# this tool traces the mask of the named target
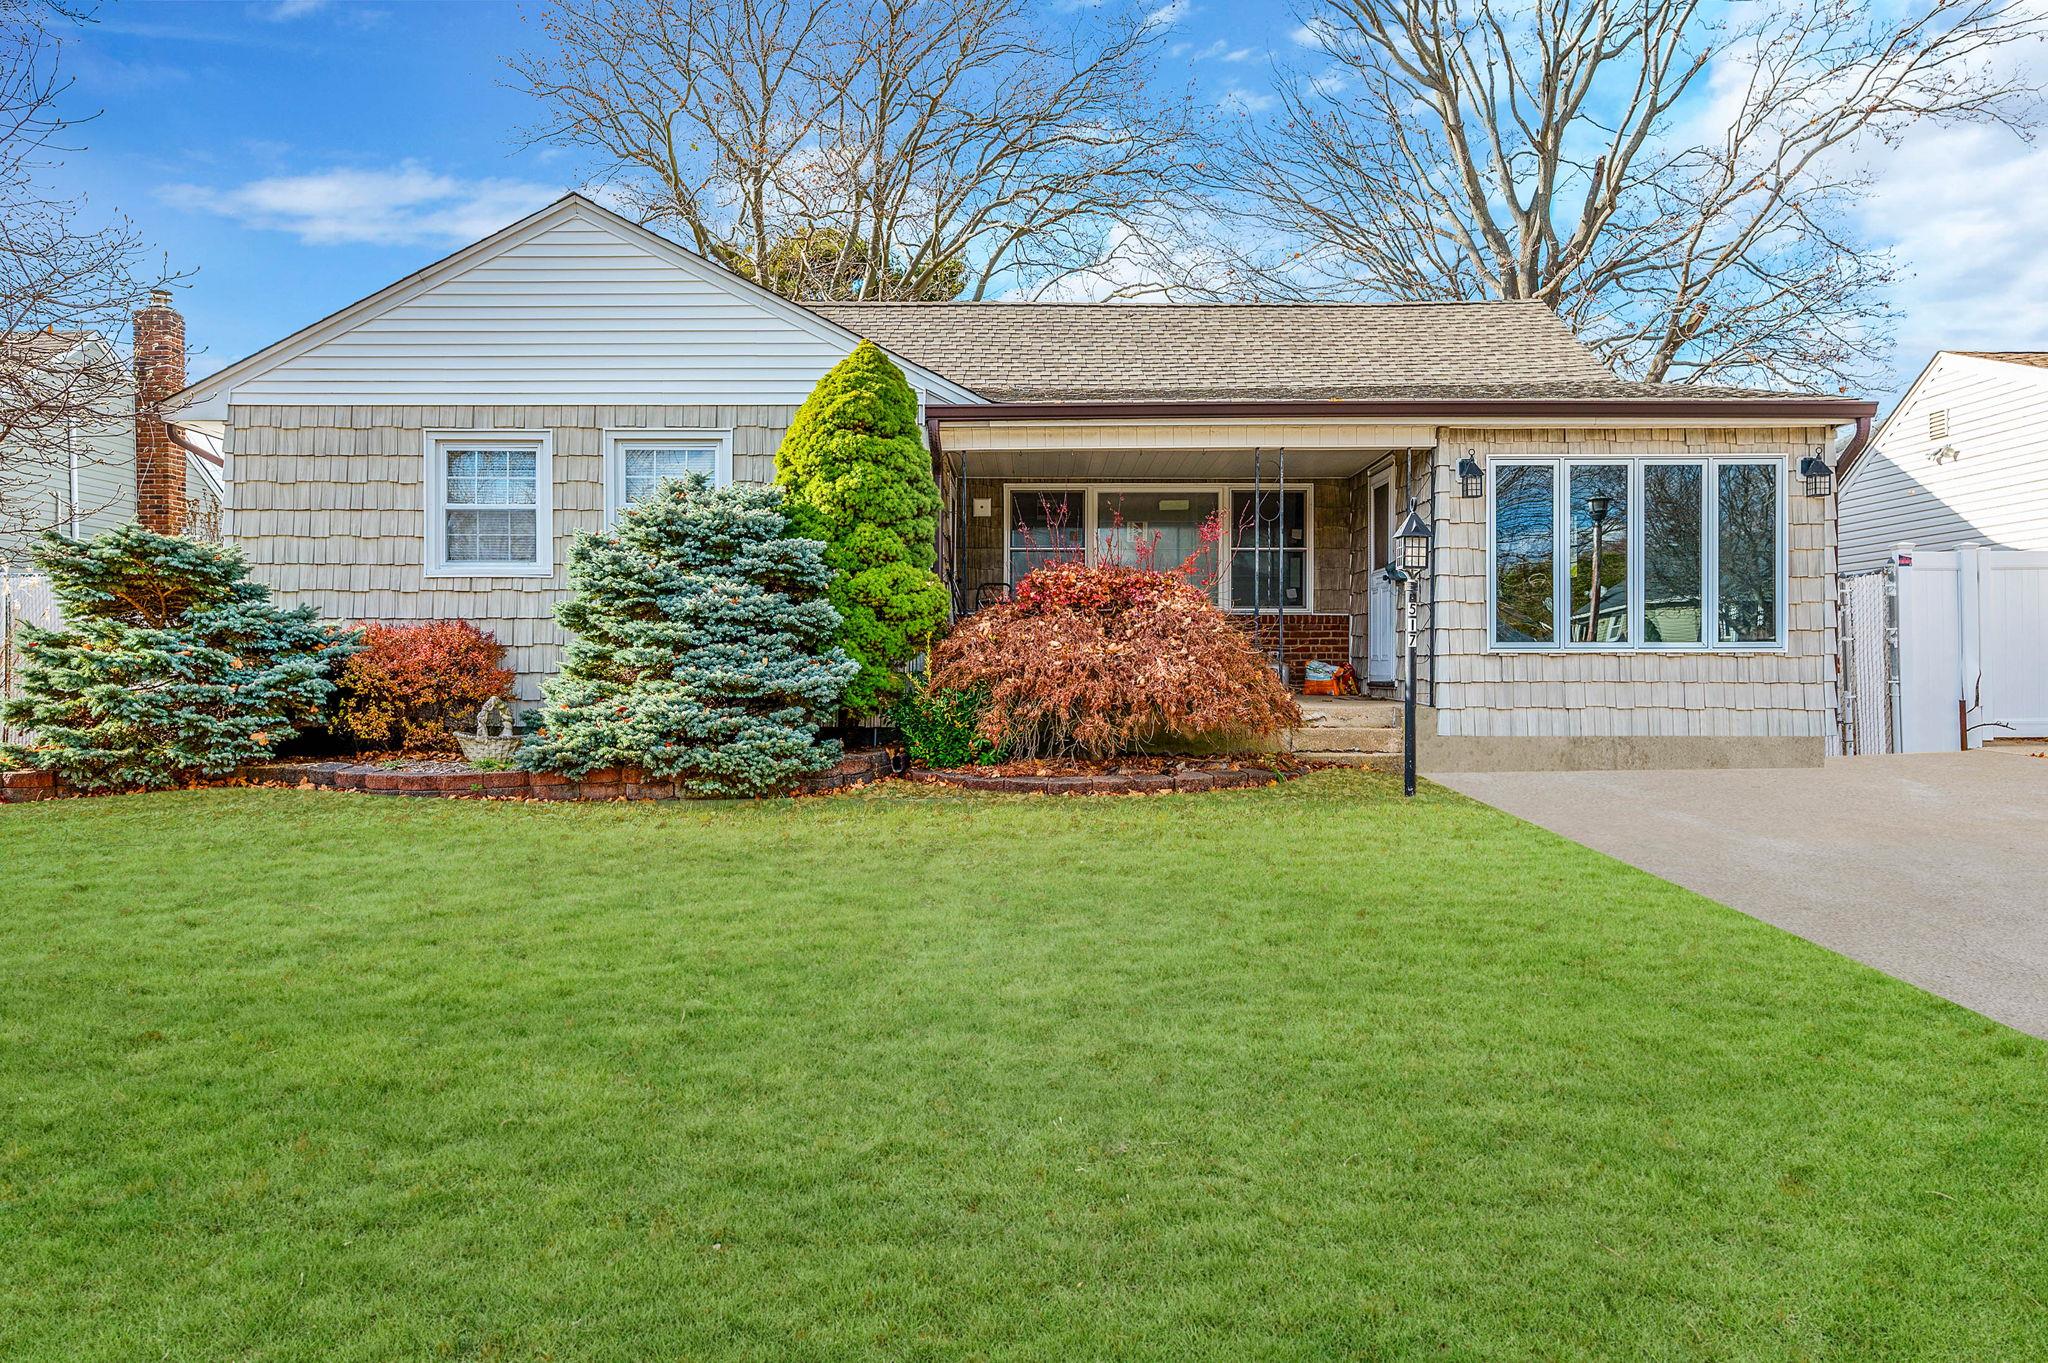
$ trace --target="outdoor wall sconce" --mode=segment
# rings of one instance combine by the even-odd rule
[[[1810,497],[1826,497],[1832,489],[1833,471],[1821,456],[1821,447],[1813,446],[1810,453],[1801,462],[1799,472],[1804,481],[1804,493]]]
[[[1477,461],[1472,450],[1468,449],[1465,456],[1460,462],[1457,469],[1461,495],[1468,497],[1477,497],[1483,495],[1485,486],[1485,476],[1482,468]]]

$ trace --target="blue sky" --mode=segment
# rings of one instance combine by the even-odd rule
[[[180,300],[195,347],[194,375],[223,366],[520,216],[580,182],[576,158],[553,148],[521,148],[518,131],[535,113],[527,97],[504,87],[501,57],[538,37],[530,12],[515,4],[421,0],[113,0],[68,51],[73,113],[101,110],[60,174],[99,208],[125,211],[177,269],[197,271]],[[1903,313],[1893,391],[1934,349],[2048,347],[2048,255],[2035,247],[2035,225],[2048,219],[2048,151],[2005,132],[1960,127],[1916,133],[1880,161],[1881,181],[1861,210],[1867,234],[1900,252],[1909,274],[1896,296]],[[1273,0],[1163,0],[1162,22],[1170,23],[1166,79],[1192,80],[1203,98],[1256,110],[1269,101],[1275,63],[1309,64],[1290,6]]]

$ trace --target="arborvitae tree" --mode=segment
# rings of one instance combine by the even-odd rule
[[[299,728],[318,720],[333,689],[326,672],[356,647],[356,635],[322,626],[311,606],[285,610],[270,604],[268,588],[250,579],[238,550],[153,533],[131,524],[82,542],[47,534],[33,554],[64,614],[61,629],[21,626],[21,694],[0,708],[9,724],[34,732],[32,740],[0,752],[0,761],[56,772],[78,788],[164,787],[230,771],[265,757]]]
[[[865,341],[822,379],[796,414],[778,452],[776,482],[789,491],[796,529],[826,540],[826,560],[832,570],[831,600],[842,619],[839,639],[861,666],[846,696],[846,707],[858,713],[883,712],[903,689],[903,666],[944,623],[949,605],[944,585],[934,573],[940,495],[919,430],[916,397],[899,368],[877,347]]]
[[[858,666],[834,642],[840,619],[825,596],[831,576],[818,541],[792,536],[780,489],[754,484],[715,489],[694,474],[625,509],[610,533],[579,535],[568,560],[573,596],[555,609],[558,621],[574,634],[559,674],[543,687],[547,701],[538,730],[520,756],[528,768],[578,775],[608,767],[637,767],[702,795],[767,794],[838,760],[839,744],[818,739],[817,730],[834,712]]]

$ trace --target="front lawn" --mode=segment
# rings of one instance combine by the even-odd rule
[[[1215,796],[1074,800],[890,792],[760,805],[493,805],[272,791],[189,793],[17,806],[0,817],[0,1357],[49,1359],[1825,1359],[2036,1358],[2048,1333],[2048,1046],[1495,812],[1434,790],[1405,806],[1385,778],[1328,773],[1284,788]]]

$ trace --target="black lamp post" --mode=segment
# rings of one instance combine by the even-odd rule
[[[1605,495],[1592,495],[1587,500],[1588,513],[1594,529],[1590,579],[1590,596],[1589,621],[1586,642],[1597,642],[1601,603],[1601,575],[1604,523],[1611,511],[1611,499]]]
[[[1416,699],[1417,673],[1415,584],[1428,572],[1432,535],[1430,529],[1413,507],[1395,534],[1403,593],[1407,663],[1404,709],[1403,755],[1404,795],[1413,797],[1416,789]]]

